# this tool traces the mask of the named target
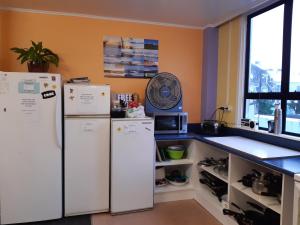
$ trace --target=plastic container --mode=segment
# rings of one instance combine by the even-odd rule
[[[181,145],[177,145],[175,146],[170,146],[167,148],[167,152],[170,159],[177,160],[182,159],[183,156],[185,151],[185,147]]]

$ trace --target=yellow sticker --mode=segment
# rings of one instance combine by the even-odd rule
[[[53,89],[56,89],[57,87],[54,83],[52,86]]]

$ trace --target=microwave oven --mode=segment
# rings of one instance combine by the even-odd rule
[[[188,113],[186,112],[168,112],[164,113],[161,112],[157,113],[152,113],[152,115],[150,115],[154,118],[155,128],[155,134],[180,134],[187,133],[188,127]]]

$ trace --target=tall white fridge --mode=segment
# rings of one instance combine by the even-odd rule
[[[65,216],[70,216],[84,214],[88,214],[100,212],[104,212],[109,210],[109,173],[110,141],[110,86],[106,85],[70,84],[64,85],[64,112],[65,116],[64,120],[65,160]]]
[[[0,72],[0,181],[0,216],[1,224],[21,223],[54,219],[62,217],[62,143],[61,79],[60,75],[56,74],[34,73],[16,73]]]
[[[154,123],[152,118],[135,118],[133,119],[125,118],[123,119],[112,119],[111,132],[111,212],[113,214],[146,209],[153,207],[154,195],[154,164],[155,160],[154,139]]]

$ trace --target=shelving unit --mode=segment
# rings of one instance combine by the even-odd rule
[[[292,212],[291,203],[293,200],[293,178],[287,175],[282,174],[283,179],[282,190],[281,205],[276,197],[262,196],[254,193],[251,188],[246,187],[238,181],[245,175],[252,172],[252,168],[265,173],[270,172],[280,176],[280,173],[276,172],[269,168],[264,167],[233,154],[230,154],[218,148],[200,141],[192,140],[184,141],[174,141],[158,142],[158,146],[172,144],[184,144],[187,148],[187,153],[185,159],[160,162],[156,162],[156,167],[163,166],[168,170],[176,167],[185,169],[186,173],[190,180],[189,183],[183,186],[176,186],[170,185],[155,188],[155,202],[171,201],[175,200],[194,199],[199,203],[214,216],[224,225],[237,225],[233,218],[228,216],[223,215],[223,207],[226,205],[231,209],[236,209],[230,203],[234,202],[244,209],[254,209],[246,203],[247,201],[255,203],[265,208],[269,208],[280,215],[280,225],[292,225]],[[205,171],[225,182],[228,189],[228,198],[226,204],[223,205],[207,186],[199,182],[200,174],[201,171]],[[198,162],[211,157],[215,159],[228,158],[229,161],[228,176],[223,176],[216,171],[213,166],[209,166],[197,165]]]
[[[155,193],[155,202],[162,202],[187,199],[193,199],[194,185],[192,178],[191,179],[193,164],[194,166],[194,161],[192,155],[192,151],[193,147],[192,146],[194,142],[191,140],[179,140],[181,141],[176,140],[172,141],[157,141],[156,144],[158,148],[165,148],[172,145],[183,145],[187,148],[183,159],[177,160],[170,160],[158,162],[155,163],[155,167],[165,167],[166,173],[167,175],[170,171],[178,169],[183,172],[189,179],[189,183],[181,186],[177,186],[172,184],[169,184],[165,186],[159,187],[155,187],[154,191]]]
[[[163,166],[167,166],[182,165],[191,165],[193,164],[193,160],[189,159],[181,159],[179,160],[173,160],[158,162],[157,161],[155,165],[156,167]]]
[[[211,174],[223,181],[227,183],[228,183],[228,176],[223,176],[215,171],[213,166],[205,166],[201,165],[203,166],[199,166],[200,169],[206,171]]]
[[[279,214],[281,214],[281,205],[278,201],[277,198],[273,197],[259,195],[254,193],[251,188],[247,187],[246,187],[242,184],[238,182],[234,182],[236,183],[231,184],[235,189],[241,192],[249,197],[262,205],[271,209]]]
[[[186,184],[181,186],[177,186],[169,184],[165,186],[159,187],[155,187],[155,193],[159,193],[170,192],[178,191],[193,190],[194,188],[192,184],[188,183]]]

